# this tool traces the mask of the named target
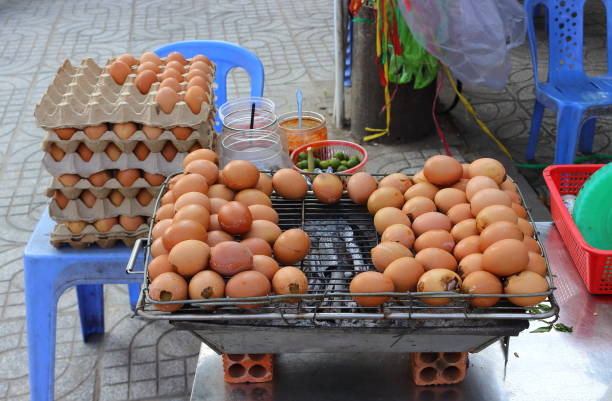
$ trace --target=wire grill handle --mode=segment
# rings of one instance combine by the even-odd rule
[[[138,238],[135,243],[131,253],[126,267],[126,274],[144,274],[144,271],[134,271],[134,266],[135,264],[141,249],[144,243],[148,243],[148,238]]]

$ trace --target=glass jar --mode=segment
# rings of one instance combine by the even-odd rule
[[[223,124],[222,135],[246,130],[250,130],[251,115],[252,111],[250,110],[239,110],[231,113],[224,118],[222,122]],[[277,118],[274,113],[263,109],[256,109],[255,111],[253,129],[272,131],[277,133]],[[278,132],[284,151],[289,153],[287,137],[284,133]]]
[[[317,141],[323,140],[327,140],[327,134],[326,121],[323,115],[318,113],[306,111],[302,113],[302,125],[300,129],[299,124],[298,112],[291,112],[281,115],[278,120],[278,130],[286,135],[288,143],[288,150],[290,152],[303,145]]]
[[[225,134],[222,136],[220,148],[220,167],[222,168],[233,160],[245,160],[254,164],[261,170],[275,170],[292,166],[288,153],[283,148],[281,139],[278,133],[273,131],[267,130],[254,129],[252,130],[244,130]]]
[[[223,121],[225,117],[234,112],[248,110],[250,114],[253,103],[255,104],[255,110],[264,110],[274,114],[275,112],[275,105],[273,101],[267,98],[261,97],[242,97],[230,100],[229,100],[218,108],[219,121]]]

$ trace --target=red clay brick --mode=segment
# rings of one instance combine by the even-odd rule
[[[265,401],[274,401],[274,396],[273,387],[274,383],[269,382],[265,383],[225,383],[226,400],[242,400]]]
[[[259,383],[271,381],[273,378],[273,354],[223,354],[224,378],[225,382],[230,383]]]
[[[410,354],[410,360],[412,376],[416,385],[420,386],[435,385],[454,384],[463,381],[465,377],[468,365],[468,360],[467,353],[448,352],[446,353],[414,353]]]

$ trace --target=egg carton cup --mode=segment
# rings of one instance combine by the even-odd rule
[[[77,199],[86,188],[91,191],[95,197],[100,199],[107,198],[110,192],[116,189],[126,198],[135,198],[141,189],[146,189],[155,197],[161,189],[161,185],[157,186],[153,186],[147,182],[144,178],[137,178],[132,185],[128,187],[123,186],[116,178],[111,178],[102,186],[95,186],[85,178],[78,181],[74,186],[68,187],[59,182],[57,178],[54,178],[45,193],[47,197],[52,197],[57,190],[61,191],[69,200]]]
[[[55,248],[59,248],[64,245],[67,245],[75,249],[83,249],[93,245],[97,245],[102,248],[109,248],[115,246],[119,241],[124,243],[126,247],[131,248],[133,247],[137,239],[146,237],[148,230],[148,225],[144,230],[142,225],[137,231],[131,232],[124,231],[123,233],[116,232],[111,235],[108,233],[91,233],[76,235],[70,237],[62,235],[56,235],[55,232],[50,234],[50,242]],[[61,224],[55,227],[58,228]]]
[[[151,153],[143,160],[139,160],[134,153],[122,153],[116,161],[111,160],[105,152],[99,153],[94,153],[89,161],[84,161],[78,153],[67,153],[60,161],[56,161],[49,153],[45,153],[43,159],[43,164],[48,172],[55,177],[65,174],[77,174],[81,176],[87,176],[104,170],[117,169],[121,170],[132,169],[140,169],[148,173],[157,174],[161,174],[166,176],[182,170],[182,162],[188,153],[179,151],[171,161],[167,161],[161,153]]]
[[[73,66],[68,60],[60,67],[54,80],[35,108],[35,116],[39,126],[46,129],[68,127],[81,128],[106,122],[117,123],[130,121],[160,127],[188,126],[197,129],[202,123],[207,121],[210,114],[215,112],[214,101],[214,70],[208,77],[207,99],[202,103],[200,112],[195,115],[183,100],[178,101],[169,115],[163,112],[155,100],[160,83],[154,83],[147,94],[142,94],[134,83],[136,66],[131,67],[133,72],[128,75],[123,85],[118,85],[108,73],[111,61],[103,67],[97,65],[93,59],[89,58],[83,60],[79,66]],[[187,83],[183,82],[179,98],[183,95]]]
[[[97,199],[93,206],[89,207],[80,199],[70,200],[64,209],[60,208],[55,201],[50,202],[49,207],[49,213],[51,218],[57,222],[84,221],[92,223],[98,220],[117,217],[122,215],[129,216],[142,216],[151,217],[154,211],[155,199],[151,200],[148,205],[141,205],[135,197],[130,199],[126,198],[119,206],[115,206],[109,199]]]

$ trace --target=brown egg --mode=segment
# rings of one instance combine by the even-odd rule
[[[463,176],[463,169],[460,163],[455,159],[449,156],[441,155],[436,155],[427,159],[423,168],[424,175],[429,182],[433,184],[446,186],[451,185],[458,181]]]
[[[243,239],[240,243],[248,247],[252,251],[253,255],[261,255],[272,256],[272,249],[268,242],[260,238],[252,237],[254,238]]]
[[[151,246],[150,250],[153,257],[158,257],[161,255],[168,254],[168,251],[163,244],[163,239],[161,238],[157,238],[159,239],[154,240]]]
[[[83,231],[87,225],[87,223],[83,221],[73,221],[65,223],[64,223],[71,233],[72,232],[73,234],[77,234]]]
[[[150,139],[158,139],[161,135],[163,131],[162,128],[153,126],[143,125],[142,130],[146,137]]]
[[[465,193],[465,192],[467,188],[467,184],[469,181],[469,179],[465,178],[461,178],[459,181],[451,186],[449,187],[452,188],[459,189]]]
[[[113,205],[117,206],[121,205],[123,201],[125,198],[123,194],[117,190],[115,189],[110,192],[108,197],[110,201]]]
[[[181,92],[182,88],[180,82],[182,81],[182,77],[177,78],[177,73],[173,70],[169,70],[169,72],[165,72],[162,76],[162,80],[159,86],[159,90],[160,89],[167,87],[178,93]]]
[[[482,252],[494,243],[504,239],[514,239],[522,241],[525,236],[516,224],[505,221],[499,221],[487,226],[480,234],[480,248]]]
[[[243,204],[247,207],[253,205],[263,205],[268,207],[272,207],[272,203],[268,195],[261,191],[253,188],[245,189],[240,191],[235,195],[234,200]]]
[[[173,220],[175,221],[187,220],[194,221],[202,225],[206,229],[208,229],[210,218],[210,212],[205,206],[197,204],[188,204],[179,209],[174,216]],[[174,211],[174,205],[173,208]]]
[[[205,93],[209,93],[210,84],[208,80],[208,79],[201,77],[203,76],[196,75],[191,77],[191,79],[188,79],[188,83],[186,88],[188,92],[192,87],[199,87],[203,89]]]
[[[270,256],[254,254],[253,257],[253,265],[252,270],[257,271],[261,273],[266,276],[269,280],[272,280],[273,276],[280,268],[277,262]]]
[[[421,263],[414,258],[410,257],[403,257],[395,260],[387,266],[383,273],[384,276],[389,278],[393,282],[395,291],[398,292],[411,292],[416,291],[417,282],[420,277],[425,271]]]
[[[177,244],[180,242],[191,239],[207,242],[207,233],[205,227],[195,221],[187,220],[182,220],[178,221],[175,221],[167,228],[162,237],[164,246],[169,252]]]
[[[89,182],[94,186],[98,187],[103,186],[112,176],[109,170],[104,170],[93,174],[88,177]]]
[[[274,244],[278,237],[281,235],[282,231],[276,224],[266,220],[253,220],[251,226],[251,230],[242,238],[250,238],[254,237],[261,238],[265,240],[270,244]]]
[[[270,281],[262,274],[259,271],[244,271],[237,274],[229,280],[226,285],[226,295],[230,298],[236,298],[259,297],[266,296],[270,293],[271,289]],[[252,309],[262,305],[258,304],[247,304],[239,303],[235,306],[245,309]]]
[[[273,247],[275,259],[281,264],[290,265],[298,263],[304,259],[309,252],[311,243],[307,233],[300,229],[291,229],[280,234],[274,243]]]
[[[81,192],[80,197],[82,201],[87,207],[92,208],[95,204],[97,200],[95,196],[90,190],[86,189]]]
[[[450,208],[447,212],[447,216],[448,216],[452,224],[456,224],[464,220],[470,219],[474,218],[471,213],[471,209],[470,204],[466,203],[459,203]]]
[[[469,172],[469,168],[470,164],[468,163],[463,163],[461,164],[463,171],[462,178],[469,179],[470,177]]]
[[[74,128],[59,128],[54,130],[55,134],[61,139],[63,140],[67,140],[71,138],[77,130]]]
[[[105,152],[109,159],[113,161],[117,161],[120,157],[122,154],[122,152],[119,147],[118,147],[113,143],[109,143],[107,147],[105,148]]]
[[[503,205],[493,205],[483,208],[476,217],[477,230],[481,231],[485,229],[485,228],[494,223],[502,221],[506,221],[515,224],[518,222],[518,217],[515,211],[511,207]]]
[[[463,293],[468,294],[501,294],[503,290],[501,282],[497,276],[485,271],[475,271],[466,277],[463,281],[461,288]],[[470,299],[470,305],[477,307],[490,307],[494,305],[499,301],[500,297],[476,297]]]
[[[220,231],[221,229],[220,223],[219,223],[217,214],[211,214],[208,228],[209,231]]]
[[[462,282],[461,278],[454,272],[446,269],[431,269],[433,270],[426,271],[420,278],[417,284],[417,292],[456,292],[461,288]],[[451,302],[453,298],[443,298],[421,297],[420,299],[426,303],[435,306],[443,306]]]
[[[215,184],[209,187],[208,194],[209,198],[219,198],[228,201],[234,200],[235,192],[230,189],[222,184]]]
[[[198,86],[188,86],[184,98],[187,105],[194,114],[199,114],[201,110],[202,105],[207,99],[206,92],[202,87]]]
[[[210,198],[210,202],[211,206],[210,210],[212,214],[217,214],[221,207],[229,202],[224,199],[218,198]]]
[[[493,179],[498,185],[502,183],[506,178],[506,172],[504,166],[498,161],[494,159],[488,158],[482,158],[474,161],[470,164],[469,171],[470,177],[472,178],[476,176],[487,176]]]
[[[451,234],[456,242],[458,242],[467,237],[473,235],[478,235],[479,233],[476,227],[476,220],[472,218],[473,219],[468,219],[460,221],[459,223],[455,224],[451,230]]]
[[[458,189],[452,188],[445,188],[438,191],[434,197],[434,201],[438,209],[446,214],[454,205],[462,204],[467,202],[466,196],[464,192]]]
[[[172,52],[168,54],[167,59],[168,62],[172,61],[176,61],[180,63],[180,64],[184,66],[184,65],[188,64],[188,62],[180,52]]]
[[[195,60],[195,58],[190,66],[190,69],[194,70],[196,69],[201,70],[206,72],[210,71],[210,60],[206,61],[200,60]]]
[[[371,249],[371,256],[374,267],[381,272],[385,270],[388,265],[395,260],[404,257],[412,257],[413,255],[411,251],[400,243],[394,242],[383,242]]]
[[[159,56],[158,56],[154,53],[150,51],[143,53],[140,58],[140,63],[148,62],[152,62],[156,65],[161,65],[162,61]]]
[[[90,161],[93,156],[94,153],[83,143],[82,143],[77,147],[77,152],[83,161],[87,162]]]
[[[439,189],[434,185],[430,183],[426,182],[419,182],[412,186],[404,193],[404,197],[407,201],[415,197],[421,196],[433,200],[435,196]]]
[[[303,198],[306,194],[308,190],[308,186],[306,181],[302,175],[293,169],[285,168],[277,171],[272,178],[273,187],[277,194],[286,199],[294,200]]]
[[[177,102],[180,100],[178,95],[175,91],[168,87],[159,89],[155,97],[155,101],[159,106],[160,109],[166,114],[170,114],[174,108]]]
[[[441,213],[437,212],[427,212],[422,214],[415,218],[412,224],[412,230],[416,233],[417,237],[426,232],[431,230],[438,229],[450,231],[452,225],[449,217]]]
[[[163,273],[170,272],[176,272],[175,266],[172,266],[168,260],[168,254],[164,254],[154,258],[149,264],[147,270],[149,280],[154,280],[158,276]]]
[[[170,60],[168,60],[166,64],[166,69],[173,69],[177,71],[182,74],[186,72],[185,71],[184,64],[178,61]]]
[[[122,186],[127,187],[131,186],[140,176],[140,169],[128,169],[126,170],[121,170],[116,173],[116,178]]]
[[[200,77],[205,80],[208,80],[208,72],[202,70],[196,69],[190,69],[188,73],[187,72],[186,80],[189,81],[197,77]]]
[[[154,224],[152,232],[152,237],[154,240],[161,237],[164,233],[165,231],[172,223],[173,222],[171,218],[166,218],[168,219],[164,219],[160,220]]]
[[[136,65],[138,62],[136,58],[131,55],[126,53],[127,54],[123,54],[117,57],[117,60],[124,62],[126,65],[131,66]]]
[[[223,298],[225,294],[225,283],[222,277],[217,273],[211,270],[205,270],[199,272],[190,279],[188,288],[189,298],[193,300],[206,299],[212,299]]]
[[[232,276],[242,271],[249,270],[252,266],[252,260],[253,254],[250,249],[246,246],[237,242],[231,241],[225,241],[215,245],[211,251],[210,264],[211,268],[223,276]]]
[[[128,231],[135,231],[141,226],[145,224],[143,217],[139,216],[129,216],[121,215],[123,216],[119,216],[119,223],[122,227]]]
[[[118,223],[118,219],[116,218],[108,218],[104,219],[101,219],[94,222],[94,226],[98,232],[108,232],[114,226]]]
[[[299,269],[293,266],[286,266],[279,269],[274,275],[272,281],[272,285],[275,295],[282,295],[305,294],[308,292],[308,281],[306,275]],[[293,303],[298,302],[300,298],[286,298],[280,302]]]
[[[111,65],[108,70],[109,74],[118,85],[123,85],[125,82],[128,76],[131,72],[130,66],[123,62],[119,60],[115,60]]]
[[[245,234],[251,229],[252,217],[248,207],[238,201],[230,201],[220,207],[217,213],[220,226],[225,231],[231,234]],[[209,220],[209,216],[205,217]]]
[[[176,139],[181,140],[185,140],[189,138],[193,132],[193,129],[189,127],[173,127],[171,131],[176,138]]]
[[[218,158],[217,154],[213,151],[209,149],[198,149],[188,154],[183,161],[183,167],[186,167],[191,161],[198,160],[208,160],[218,165]]]
[[[146,61],[148,62],[143,62],[137,67],[136,71],[137,75],[139,75],[145,71],[150,71],[154,73],[154,74],[158,74],[160,73],[160,69],[159,65],[152,62]]]
[[[495,205],[502,205],[510,207],[512,203],[508,195],[504,192],[498,189],[483,189],[477,192],[472,198],[470,202],[472,214],[475,218],[481,210],[488,206]]]
[[[411,179],[414,185],[415,184],[423,182],[428,182],[424,175],[423,170],[419,170],[418,172],[414,174],[414,175]]]
[[[380,184],[379,182],[379,187],[383,187],[388,186],[394,187],[399,190],[402,194],[406,192],[412,185],[411,179],[406,175],[399,173],[393,173],[381,179]]]
[[[209,245],[204,242],[196,240],[185,240],[175,245],[169,253],[169,262],[175,267],[178,274],[189,278],[207,267],[211,253]]]
[[[210,200],[207,195],[203,194],[199,192],[189,192],[180,196],[174,203],[174,210],[175,212],[179,210],[183,207],[187,205],[196,204],[203,206],[209,210],[211,209],[211,204]]]
[[[202,176],[197,174],[189,174],[180,178],[176,183],[172,190],[176,198],[178,198],[182,195],[189,192],[199,192],[205,194],[208,192],[208,187],[206,179]]]
[[[522,201],[522,199],[519,194],[513,191],[505,190],[504,191],[511,199],[513,203],[515,203],[520,204]]]
[[[374,217],[374,225],[378,233],[381,234],[386,230],[386,228],[394,224],[402,224],[410,227],[411,223],[407,216],[399,209],[394,207],[383,207],[377,211]]]
[[[466,256],[460,261],[458,265],[457,272],[460,276],[463,279],[473,272],[482,270],[482,253],[473,253]]]
[[[509,294],[526,294],[546,292],[549,290],[548,283],[545,278],[534,272],[530,271],[525,271],[508,277],[504,284],[504,293]],[[542,296],[519,297],[508,297],[509,301],[516,305],[525,307],[528,306],[535,306],[546,299],[546,295],[540,295]]]
[[[434,269],[445,269],[454,271],[457,270],[457,261],[451,253],[439,248],[424,248],[416,254],[415,258],[423,267],[426,271]]]
[[[125,140],[130,138],[137,130],[137,125],[132,122],[127,122],[125,123],[117,123],[113,124],[113,131],[117,136],[119,138]]]
[[[82,178],[78,175],[76,174],[63,174],[58,177],[58,181],[67,187],[72,187],[77,184],[80,180]]]
[[[525,219],[527,219],[528,215],[528,214],[525,208],[521,205],[513,202],[511,206],[515,212],[516,212],[518,217]]]
[[[164,181],[166,177],[160,174],[155,174],[144,172],[144,179],[152,186],[157,186],[161,185]]]
[[[504,239],[491,245],[483,252],[482,267],[483,269],[499,276],[508,276],[523,271],[529,262],[528,251],[523,242],[515,239]]]
[[[480,253],[480,236],[476,235],[471,236],[467,237],[458,242],[453,250],[453,255],[457,260],[461,260],[470,254],[476,253]]]
[[[467,199],[471,202],[472,197],[478,192],[483,189],[499,189],[499,187],[495,181],[491,178],[486,176],[475,176],[469,180],[466,186],[466,191],[465,189]]]
[[[162,206],[170,203],[173,203],[175,199],[174,196],[173,192],[170,190],[163,195],[160,202]]]
[[[134,80],[134,84],[139,91],[143,94],[147,94],[149,92],[151,87],[154,82],[157,82],[157,76],[155,71],[147,69],[145,69],[138,72]]]
[[[500,189],[507,191],[517,192],[517,187],[515,183],[508,177],[506,177],[506,178],[500,185]]]
[[[189,173],[198,174],[206,178],[207,184],[210,186],[214,185],[218,180],[219,172],[217,165],[212,162],[208,160],[194,160],[188,164],[185,168],[185,173]]]
[[[136,197],[137,201],[143,206],[147,205],[153,200],[153,196],[147,189],[143,188],[138,193]]]
[[[214,230],[216,231],[212,231],[208,232],[208,237],[207,242],[209,246],[213,247],[222,242],[230,241],[234,241],[234,237],[227,233],[223,231],[219,230]]]
[[[530,222],[523,218],[518,218],[518,223],[517,223],[519,227],[526,237],[533,237],[535,233],[535,231],[533,227]]]
[[[340,179],[336,175],[327,173],[320,173],[313,179],[312,188],[314,194],[320,202],[327,204],[334,204],[339,202],[343,192],[343,185]]]
[[[381,209],[385,207],[392,207],[400,209],[403,205],[405,200],[401,192],[394,187],[381,187],[373,192],[368,199],[367,204],[368,211],[373,215]]]
[[[414,244],[414,249],[418,252],[423,249],[428,248],[438,248],[443,249],[450,252],[454,249],[455,243],[453,238],[451,234],[447,231],[439,229],[433,229],[435,230],[430,230],[418,236]]]
[[[272,208],[264,205],[255,204],[247,207],[251,213],[253,220],[267,220],[272,222],[278,224],[279,220],[279,216],[277,212]]]
[[[201,61],[205,63],[210,66],[214,65],[213,64],[211,60],[206,56],[201,54],[199,54],[191,58],[191,62],[194,63],[198,61]]]
[[[395,242],[399,243],[408,248],[411,248],[415,240],[415,236],[412,230],[407,226],[403,224],[392,224],[386,228],[382,234],[381,238],[381,242]]]
[[[393,292],[395,289],[393,281],[389,278],[378,272],[370,271],[366,271],[358,274],[352,279],[348,290],[352,293],[370,293]],[[391,298],[387,296],[353,296],[352,299],[359,305],[365,307],[376,307],[388,301]]]
[[[260,178],[259,176],[258,182],[255,188],[256,189],[262,192],[268,196],[268,197],[272,194],[273,190],[272,180],[268,175],[264,173],[260,173]]]
[[[533,252],[529,251],[528,253],[529,257],[529,261],[527,266],[525,270],[534,272],[546,278],[547,270],[547,266],[545,258],[538,253]]]
[[[256,166],[247,161],[239,160],[234,160],[227,164],[223,169],[223,175],[224,183],[229,189],[238,190],[255,187],[259,179],[260,173]]]
[[[525,236],[523,240],[524,243],[529,251],[534,253],[541,254],[542,250],[539,244],[535,239],[531,237]]]
[[[417,217],[424,213],[437,211],[435,203],[430,199],[426,197],[422,196],[416,196],[406,201],[402,208],[402,212],[406,214],[412,221]]]
[[[378,184],[375,178],[369,174],[365,172],[358,172],[350,177],[347,184],[347,191],[349,196],[355,203],[360,204],[366,204],[369,197],[377,188]]]
[[[55,202],[60,209],[64,209],[68,204],[69,200],[60,190],[56,190],[54,193],[53,198]]]
[[[186,175],[182,173],[175,175],[169,180],[168,187],[171,191],[179,180]]]
[[[165,272],[156,277],[149,286],[149,295],[152,300],[166,302],[183,300],[187,299],[188,293],[188,285],[184,278],[173,272]],[[175,311],[181,308],[184,304],[171,304],[163,305],[154,303],[153,306],[160,311],[169,312]]]
[[[84,132],[87,137],[91,139],[98,139],[103,136],[103,135],[108,129],[107,125],[104,123],[94,126],[88,126],[83,129]]]

